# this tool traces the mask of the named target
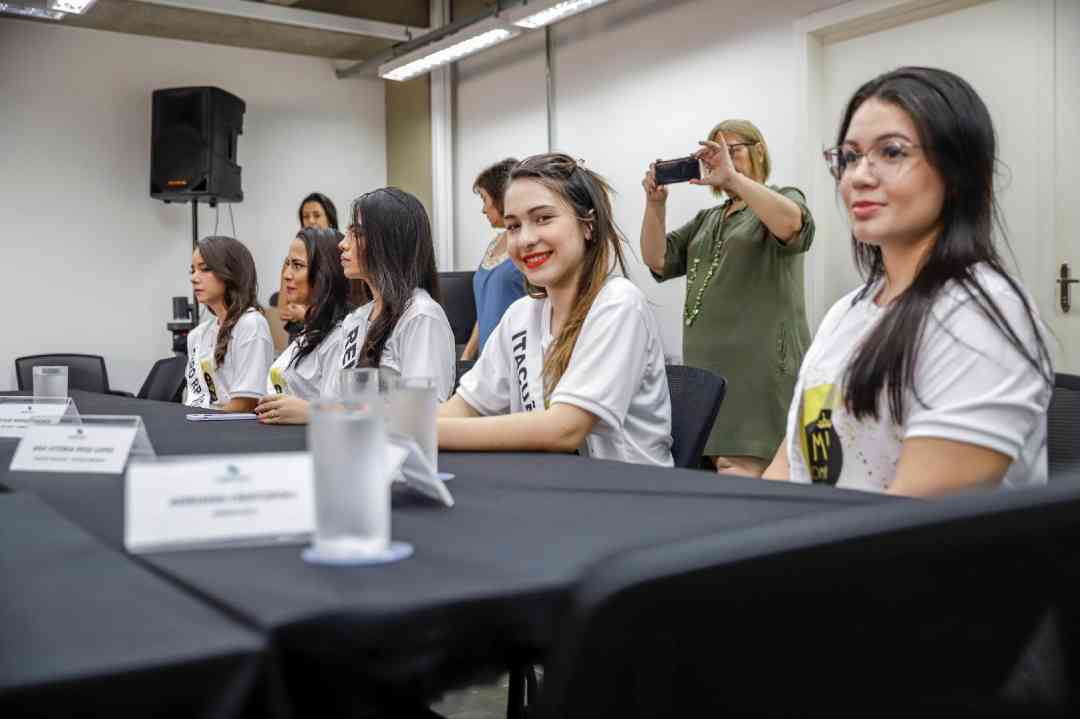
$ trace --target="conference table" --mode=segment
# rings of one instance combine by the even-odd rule
[[[35,598],[50,593],[31,561],[7,560],[11,552],[2,548],[4,585],[16,585],[19,611],[9,611],[6,588],[0,608],[0,706],[59,705],[74,680],[93,673],[86,695],[131,683],[131,667],[150,667],[162,697],[179,695],[215,708],[214,716],[293,716],[317,712],[322,716],[406,716],[454,688],[496,677],[511,666],[543,660],[571,590],[590,565],[623,551],[790,520],[893,499],[863,493],[718,476],[710,472],[653,468],[568,455],[505,453],[441,453],[439,469],[456,475],[448,484],[457,504],[449,509],[399,489],[393,494],[392,535],[415,546],[415,555],[401,562],[376,567],[327,567],[304,562],[299,545],[191,550],[134,555],[124,552],[124,480],[120,475],[11,472],[8,468],[18,440],[0,439],[0,483],[12,492],[0,495],[0,538],[52,559],[55,572],[68,571],[66,595],[53,595],[48,611],[36,612]],[[251,421],[189,423],[181,405],[72,391],[79,413],[141,415],[158,456],[305,450],[305,427],[261,425]],[[154,655],[144,635],[156,621],[169,628]],[[52,545],[64,541],[85,546],[78,556]],[[22,514],[37,520],[10,524],[3,518]],[[89,614],[81,615],[87,597],[94,599]]]

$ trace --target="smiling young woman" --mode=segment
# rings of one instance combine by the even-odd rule
[[[1054,377],[1042,327],[1028,293],[1005,271],[993,237],[998,218],[994,192],[995,134],[988,110],[972,87],[957,75],[939,69],[907,67],[879,76],[861,87],[847,105],[835,148],[825,155],[849,216],[855,259],[867,282],[834,305],[824,319],[802,365],[788,418],[788,433],[764,477],[915,496],[937,495],[972,488],[1014,487],[1046,483],[1046,415]]]
[[[641,291],[614,271],[625,272],[620,236],[613,222],[607,182],[566,155],[548,154],[527,158],[513,168],[504,201],[510,258],[526,278],[527,296],[512,304],[497,325],[474,367],[462,377],[456,395],[440,407],[439,446],[450,450],[579,452],[594,457],[671,467],[671,411],[659,327]]]

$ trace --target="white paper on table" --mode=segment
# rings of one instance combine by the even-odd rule
[[[79,415],[73,400],[66,398],[0,397],[0,438],[22,438],[30,424],[42,422],[54,425],[63,418],[77,419]]]
[[[402,481],[412,489],[449,507],[454,506],[454,499],[445,484],[438,476],[436,468],[431,466],[427,456],[412,437],[391,432],[388,447],[388,464],[390,468],[390,476],[396,481]]]
[[[11,471],[122,474],[129,457],[154,458],[155,454],[141,417],[118,415],[86,415],[70,417],[34,419],[19,443],[10,465]]]

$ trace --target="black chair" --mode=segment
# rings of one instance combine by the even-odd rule
[[[183,357],[175,355],[168,358],[161,359],[155,362],[137,395],[138,399],[147,399],[168,402],[180,402],[185,384],[185,369],[186,361]]]
[[[477,319],[475,300],[473,292],[473,271],[462,271],[460,272],[439,272],[441,303],[453,331],[458,351],[456,355],[460,356],[462,348],[468,341]]]
[[[726,392],[726,379],[712,372],[703,369],[679,365],[666,365],[672,412],[672,453],[675,466],[686,468],[698,468],[705,447]]]
[[[33,390],[33,366],[68,366],[68,390],[81,390],[100,393],[133,396],[127,392],[110,390],[104,357],[96,355],[75,354],[42,354],[16,358],[15,363],[18,390]]]
[[[1049,478],[1055,478],[1071,471],[1076,474],[1080,469],[1080,376],[1058,373],[1055,378],[1055,386],[1047,416],[1047,449]]]
[[[1061,635],[1062,618],[1075,613],[1080,505],[1080,480],[1071,479],[1034,489],[978,494],[933,501],[900,501],[832,511],[619,554],[589,570],[567,604],[547,662],[539,717],[776,716],[932,716],[928,709],[949,717],[974,715],[1059,716],[1077,709],[1076,665],[1068,654],[1077,646]]]

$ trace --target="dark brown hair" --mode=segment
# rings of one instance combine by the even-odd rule
[[[218,318],[220,325],[214,351],[215,364],[220,367],[224,363],[232,332],[236,324],[246,311],[251,308],[263,311],[257,299],[257,273],[251,253],[245,245],[233,238],[225,236],[209,236],[197,242],[197,248],[206,266],[225,286],[224,302],[226,310],[225,318]]]
[[[482,188],[491,197],[494,205],[500,214],[504,214],[504,197],[506,189],[509,184],[511,170],[518,164],[518,160],[514,158],[507,158],[483,170],[479,174],[474,182],[472,189],[474,193],[478,193]]]
[[[351,291],[350,283],[342,274],[338,244],[344,235],[335,229],[326,229],[306,227],[295,235],[303,244],[307,253],[308,277],[310,292],[308,307],[303,322],[303,327],[297,338],[298,348],[291,362],[294,366],[314,351],[352,309],[349,299]]]

